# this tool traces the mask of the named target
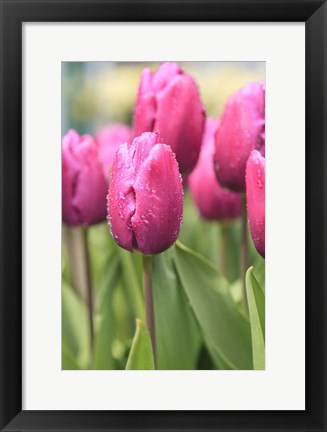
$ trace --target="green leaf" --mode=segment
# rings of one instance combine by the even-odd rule
[[[257,281],[253,273],[253,267],[250,267],[246,274],[246,288],[249,312],[251,328],[252,343],[253,361],[254,369],[261,370],[265,369],[265,298],[264,293]]]
[[[72,355],[69,351],[70,350],[66,347],[65,343],[62,343],[62,370],[79,370],[80,368],[79,366]]]
[[[262,289],[263,292],[265,292],[265,259],[263,258],[257,253],[256,259],[253,263],[253,272],[256,279]]]
[[[144,304],[142,286],[142,273],[141,258],[140,254],[134,253],[134,254],[119,247],[119,254],[121,262],[122,274],[122,281],[125,289],[134,311],[134,316],[144,319]]]
[[[195,369],[199,353],[201,341],[200,335],[197,324],[188,303],[175,271],[172,259],[174,250],[170,249],[165,252],[152,257],[152,270],[156,329],[158,369],[167,370],[188,370]]]
[[[108,224],[106,222],[94,225],[88,228],[88,245],[91,262],[92,276],[92,284],[93,292],[96,293],[101,289],[103,281],[103,273],[106,272],[107,267],[117,254],[118,246],[111,237],[109,230]]]
[[[241,233],[241,225],[240,220],[231,221],[220,223],[221,222],[208,221],[200,217],[199,212],[194,203],[190,194],[187,190],[184,197],[184,202],[183,223],[179,238],[181,242],[208,259],[215,265],[217,265],[219,270],[222,270],[222,263],[221,254],[224,253],[224,271],[227,273],[223,275],[230,281],[235,281],[239,276],[240,260],[239,248]]]
[[[106,277],[104,278],[105,282],[105,288],[100,299],[98,312],[96,318],[97,326],[96,324],[95,343],[94,368],[100,370],[115,369],[115,361],[112,355],[112,344],[115,337],[116,326],[112,302],[113,294],[119,280],[119,274],[118,257],[112,257],[111,261],[108,265],[108,271]]]
[[[240,250],[241,228],[241,224],[239,219],[234,221],[222,222],[219,223],[220,229],[219,244],[218,242],[217,246],[220,252],[225,254],[225,268],[226,274],[224,274],[228,280],[232,282],[236,281],[239,277],[240,261]]]
[[[82,369],[90,367],[90,345],[88,323],[88,317],[87,308],[84,302],[68,284],[63,281],[62,284],[62,337],[63,343],[73,359],[74,359],[76,363],[80,365]]]
[[[154,361],[152,348],[149,334],[147,329],[143,322],[139,319],[136,319],[136,329],[131,348],[127,362],[126,366],[126,370],[154,370]]]
[[[181,283],[202,331],[209,350],[215,353],[214,358],[218,363],[220,367],[222,366],[226,369],[238,369],[247,370],[253,367],[252,360],[251,339],[250,326],[248,321],[239,311],[231,296],[227,280],[223,276],[219,275],[214,266],[207,260],[178,242],[177,241],[175,251],[175,260],[176,266]]]

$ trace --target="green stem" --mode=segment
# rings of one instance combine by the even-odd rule
[[[249,266],[248,251],[247,224],[248,226],[247,215],[246,199],[244,194],[242,205],[242,227],[241,250],[240,263],[241,271],[242,289],[243,295],[243,299],[245,311],[248,311],[248,305],[247,300],[245,278],[247,270]]]
[[[152,256],[148,255],[143,255],[144,284],[145,311],[146,319],[146,324],[149,332],[152,345],[153,354],[154,358],[155,370],[157,367],[157,351],[156,346],[155,325],[154,306],[153,301],[152,278]]]
[[[91,272],[91,268],[89,251],[88,244],[88,228],[82,228],[82,234],[83,240],[82,244],[83,262],[85,266],[85,276],[86,290],[86,294],[88,313],[89,328],[90,344],[91,352],[93,352],[94,342],[94,333],[93,310],[93,298],[92,291]]]
[[[222,275],[226,276],[227,278],[227,264],[226,260],[227,250],[227,222],[220,222],[220,234],[219,253],[219,257],[218,268]]]

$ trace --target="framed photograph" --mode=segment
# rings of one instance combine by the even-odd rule
[[[193,430],[326,431],[326,175],[326,1],[156,1],[1,1],[1,250],[0,429],[4,431],[29,430]]]

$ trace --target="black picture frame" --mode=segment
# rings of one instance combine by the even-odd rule
[[[1,142],[1,166],[0,171],[1,191],[0,304],[1,335],[0,340],[0,431],[30,431],[35,430],[68,431],[72,430],[95,431],[160,431],[243,431],[247,430],[274,431],[326,431],[327,395],[327,360],[326,243],[326,59],[327,1],[317,0],[189,0],[170,1],[122,0],[118,1],[102,0],[1,0],[1,122],[0,126]],[[306,76],[306,191],[306,230],[305,234],[306,252],[306,411],[22,411],[22,22],[46,22],[151,21],[190,21],[199,22],[220,21],[305,22]],[[295,154],[290,164],[297,162]],[[290,215],[288,222],[297,215]]]

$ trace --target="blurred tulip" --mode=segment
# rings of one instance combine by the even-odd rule
[[[86,227],[90,225],[98,223],[106,219],[106,205],[107,185],[98,156],[97,147],[93,138],[88,135],[80,136],[75,130],[71,130],[63,137],[62,144],[62,218],[65,223],[69,225],[82,225]]]
[[[171,148],[167,145],[160,143],[159,133],[144,133],[139,137],[135,138],[130,147],[126,144],[121,145],[114,158],[109,186],[108,213],[112,236],[120,246],[130,251],[137,249],[145,254],[157,254],[170,247],[177,239],[181,225],[183,205],[183,194],[181,178],[176,160]]]
[[[95,137],[98,147],[99,157],[101,162],[103,166],[103,170],[106,178],[110,177],[109,176],[111,167],[114,155],[117,150],[121,144],[126,143],[130,144],[132,137],[131,131],[129,127],[123,124],[114,124],[105,127],[101,129],[97,132]]]
[[[238,192],[245,192],[245,169],[247,160],[252,150],[258,150],[263,156],[265,151],[265,85],[261,82],[248,84],[230,97],[225,106],[224,112],[221,119],[221,125],[216,135],[215,146],[215,170],[217,178],[222,186]]]
[[[197,161],[200,149],[204,125],[205,113],[196,83],[191,76],[183,72],[176,63],[163,63],[154,74],[147,67],[143,71],[139,86],[134,115],[134,130],[136,137],[143,132],[159,130],[161,136],[164,142],[170,145],[178,161],[180,171],[183,175],[191,172]]]
[[[261,155],[259,151],[254,150],[251,153],[247,162],[246,169],[246,192],[249,226],[254,245],[261,256],[265,257],[265,158]]]
[[[205,132],[203,136],[202,146],[199,159],[195,168],[189,177],[189,185],[192,196],[203,218],[211,220],[221,220],[237,218],[241,215],[242,207],[242,200],[241,195],[223,188],[216,179],[213,163],[214,147],[214,140],[215,134],[219,126],[219,121],[212,119],[207,119],[206,123]]]

